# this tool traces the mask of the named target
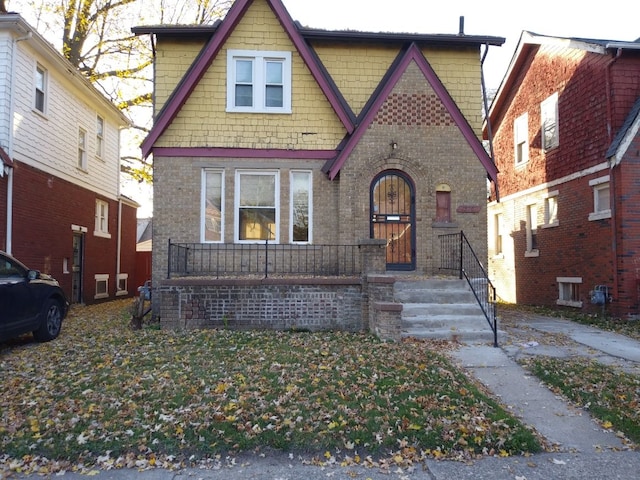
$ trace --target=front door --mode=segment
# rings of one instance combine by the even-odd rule
[[[415,270],[416,265],[415,252],[415,194],[412,180],[402,172],[393,170],[383,172],[376,176],[371,185],[370,196],[370,209],[371,213],[370,234],[373,239],[385,239],[387,243],[386,252],[387,270]]]
[[[73,246],[72,269],[72,288],[71,303],[82,303],[83,291],[83,286],[82,282],[83,276],[84,250],[84,233],[73,233]]]

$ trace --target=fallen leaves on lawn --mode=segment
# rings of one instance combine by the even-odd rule
[[[640,376],[622,371],[614,367],[584,358],[559,359],[547,357],[535,357],[521,362],[553,390],[565,396],[575,405],[590,412],[590,414],[600,421],[603,429],[617,431],[617,435],[631,448],[636,448],[640,441]]]
[[[135,331],[128,328],[128,300],[72,309],[57,340],[40,345],[24,338],[0,346],[0,365],[3,375],[0,400],[0,470],[43,473],[68,470],[90,472],[92,468],[176,468],[189,463],[218,461],[237,452],[266,448],[306,452],[328,452],[313,457],[315,462],[407,467],[426,458],[468,459],[483,455],[512,455],[540,448],[533,435],[438,354],[450,346],[420,341],[385,343],[370,335],[332,332],[312,333],[211,330],[165,331],[146,329]]]

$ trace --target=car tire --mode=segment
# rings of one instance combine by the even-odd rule
[[[41,317],[40,327],[33,332],[34,338],[39,342],[46,342],[55,339],[59,334],[61,330],[63,315],[63,311],[60,303],[54,299],[50,299],[45,302]]]

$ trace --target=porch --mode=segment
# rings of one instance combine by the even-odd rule
[[[403,323],[403,303],[397,300],[394,290],[396,275],[407,278],[402,273],[386,271],[386,244],[384,240],[366,239],[355,245],[294,245],[254,244],[174,244],[169,241],[167,277],[154,287],[154,295],[159,296],[161,326],[172,329],[211,328],[245,329],[369,331],[384,339],[400,340],[407,328]],[[462,233],[440,238],[441,273],[465,279],[479,306],[480,315],[484,314],[495,336],[498,332],[495,320],[495,294],[483,270],[479,273],[473,263],[481,266]]]

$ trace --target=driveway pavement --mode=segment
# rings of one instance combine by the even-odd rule
[[[452,359],[480,381],[517,416],[544,436],[552,452],[523,457],[485,458],[469,463],[430,460],[412,469],[383,470],[334,464],[314,466],[303,458],[280,453],[267,455],[247,454],[235,459],[234,463],[213,464],[210,469],[188,469],[173,471],[157,469],[140,472],[133,470],[91,471],[54,475],[69,480],[86,479],[90,476],[99,480],[121,480],[134,478],[144,480],[306,480],[339,479],[386,480],[394,479],[457,480],[471,479],[512,480],[556,479],[577,480],[615,479],[634,480],[640,477],[640,451],[628,449],[613,431],[604,430],[592,420],[587,411],[573,407],[557,396],[524,370],[516,361],[520,356],[541,355],[560,357],[585,356],[640,375],[640,343],[629,338],[565,320],[518,312],[505,311],[499,320],[505,333],[498,349],[485,344],[469,344],[451,352]],[[12,478],[27,478],[15,474]]]

